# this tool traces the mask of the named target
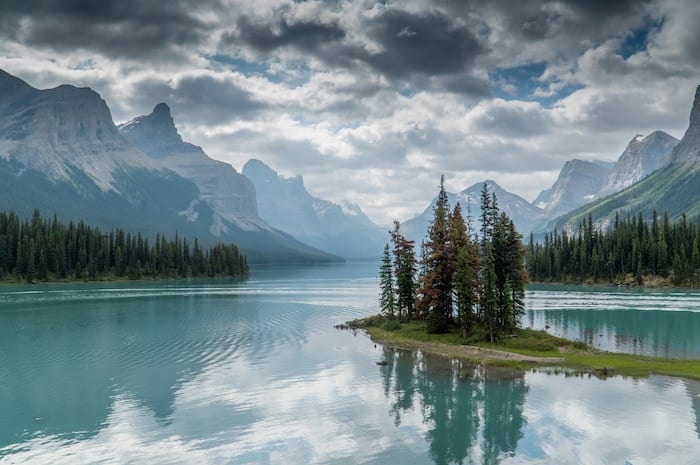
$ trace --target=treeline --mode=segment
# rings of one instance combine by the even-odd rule
[[[234,244],[227,245],[221,244],[204,250],[196,238],[192,244],[176,235],[174,241],[158,234],[153,244],[139,233],[131,234],[120,229],[104,232],[83,222],[63,224],[54,216],[52,220],[44,220],[36,210],[31,220],[22,220],[13,212],[0,214],[0,279],[33,281],[120,278],[137,279],[150,277],[155,278],[211,277],[218,276],[242,276],[248,273],[246,259]]]
[[[460,327],[463,338],[471,337],[475,328],[479,328],[489,340],[493,341],[503,334],[516,329],[524,309],[524,287],[528,277],[524,269],[524,249],[521,236],[508,216],[499,210],[495,194],[490,193],[485,183],[481,193],[481,228],[479,233],[473,231],[469,214],[465,222],[459,203],[451,211],[442,179],[434,211],[434,216],[426,237],[421,246],[420,259],[416,258],[413,241],[409,241],[401,234],[399,221],[395,221],[391,237],[392,248],[385,246],[380,272],[380,306],[383,314],[390,319],[406,320],[425,320],[428,332],[437,333],[449,331],[452,327]]]
[[[700,230],[696,224],[689,223],[684,215],[672,225],[666,213],[660,221],[655,210],[650,222],[641,214],[621,220],[616,214],[614,222],[606,231],[596,229],[590,216],[581,223],[577,233],[570,235],[564,231],[551,233],[545,236],[543,243],[535,243],[531,236],[528,248],[527,268],[531,277],[539,281],[572,282],[643,283],[650,279],[667,280],[674,285],[696,287],[700,282]]]

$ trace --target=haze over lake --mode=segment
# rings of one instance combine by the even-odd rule
[[[2,287],[0,294],[0,464],[182,463],[221,464],[324,463],[475,463],[608,464],[696,463],[699,453],[700,382],[656,376],[641,380],[485,369],[425,354],[376,347],[364,334],[335,330],[333,324],[377,312],[376,263],[303,267],[255,268],[249,280],[63,284]],[[700,350],[693,337],[700,294],[681,291],[648,292],[550,287],[529,288],[525,323],[598,344],[607,349],[696,358]],[[679,327],[687,329],[670,338]]]

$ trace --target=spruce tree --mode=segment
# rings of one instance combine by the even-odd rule
[[[454,255],[450,242],[450,225],[448,197],[444,188],[444,177],[441,177],[440,188],[433,211],[433,219],[429,229],[423,257],[423,266],[424,272],[419,293],[424,301],[419,305],[427,311],[427,323],[429,332],[439,333],[447,331],[452,315],[452,304],[454,261]]]
[[[381,293],[380,298],[380,308],[382,313],[386,316],[393,319],[394,318],[395,302],[394,291],[393,268],[390,250],[388,244],[386,244],[383,253],[379,276]]]

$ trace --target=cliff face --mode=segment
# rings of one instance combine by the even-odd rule
[[[664,162],[664,164],[680,164],[697,165],[700,160],[700,85],[696,90],[695,96],[689,119],[689,126],[681,140],[675,147]]]
[[[0,157],[22,165],[26,169],[41,173],[54,182],[75,180],[75,170],[84,174],[104,192],[111,191],[124,193],[117,179],[119,173],[124,170],[133,169],[158,170],[157,166],[125,140],[119,133],[112,120],[108,107],[98,94],[90,89],[64,85],[48,90],[38,90],[0,70]]]
[[[223,221],[229,221],[244,229],[251,230],[269,228],[258,218],[255,189],[251,181],[239,173],[229,164],[212,159],[199,147],[183,141],[176,128],[168,106],[160,102],[149,115],[141,116],[119,126],[119,132],[135,146],[151,157],[174,171],[184,178],[192,181],[199,189],[202,201],[206,202],[215,211],[215,217],[211,227],[212,233],[219,235],[227,231]]]
[[[664,160],[678,143],[678,140],[662,131],[656,131],[646,136],[637,135],[632,139],[616,163],[609,175],[604,185],[596,197],[603,197],[622,190],[647,176],[662,166]]]
[[[610,169],[597,163],[575,159],[566,162],[549,193],[546,205],[544,207],[544,214],[549,218],[553,218],[570,211],[592,200],[602,187],[607,179]]]
[[[104,229],[120,228],[152,238],[161,233],[199,239],[202,243],[235,242],[252,262],[325,262],[339,259],[297,241],[285,233],[274,229],[257,217],[254,189],[250,182],[226,164],[212,160],[198,147],[183,142],[176,130],[167,106],[159,105],[150,117],[143,117],[120,132],[114,123],[105,101],[94,90],[66,85],[46,90],[35,89],[23,81],[0,70],[0,210],[12,210],[27,218],[38,208],[46,218],[56,214],[62,221],[81,220]]]

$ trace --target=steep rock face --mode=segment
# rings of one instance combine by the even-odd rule
[[[485,183],[489,191],[496,194],[498,207],[512,219],[518,231],[526,237],[531,232],[536,220],[542,212],[540,208],[533,205],[518,195],[508,192],[492,180],[487,180],[481,183],[477,183],[458,193],[447,193],[450,208],[454,208],[459,201],[465,221],[470,214],[472,221],[472,227],[475,231],[479,231],[481,210],[480,205],[481,192]],[[421,214],[405,222],[401,226],[404,235],[418,244],[425,238],[428,228],[433,218],[433,211],[436,200],[435,197]]]
[[[695,95],[690,115],[688,128],[681,140],[674,148],[665,161],[665,164],[680,164],[697,165],[700,160],[700,86],[698,86]]]
[[[553,218],[570,211],[592,200],[602,187],[607,179],[610,169],[593,162],[574,159],[566,162],[550,191],[548,200],[544,208],[544,215],[549,218]]]
[[[605,183],[596,196],[600,198],[622,190],[647,176],[660,167],[665,159],[676,145],[678,140],[662,131],[656,131],[646,136],[637,135],[631,140],[611,171]]]
[[[296,238],[322,250],[350,259],[373,258],[379,256],[382,247],[387,238],[386,231],[373,223],[361,210],[357,205],[338,205],[332,202],[314,197],[306,189],[302,177],[285,178],[261,161],[253,159],[244,164],[242,173],[254,183],[257,195],[259,215],[267,222],[276,228],[286,231]]]
[[[0,156],[7,161],[21,164],[24,168],[40,172],[55,182],[73,180],[75,170],[82,172],[104,192],[113,191],[124,194],[116,178],[120,172],[130,169],[157,171],[158,167],[121,137],[113,123],[108,107],[98,94],[90,89],[64,85],[48,90],[37,90],[20,80],[4,72],[0,72]]]
[[[214,211],[215,215],[210,231],[218,237],[227,232],[224,221],[231,222],[245,230],[270,229],[258,218],[254,185],[250,180],[240,174],[229,164],[212,159],[199,147],[183,141],[176,128],[168,106],[163,102],[156,106],[151,114],[137,117],[130,121],[119,126],[119,132],[135,146],[157,161],[172,169],[181,176],[194,182],[200,191],[201,197]]]

